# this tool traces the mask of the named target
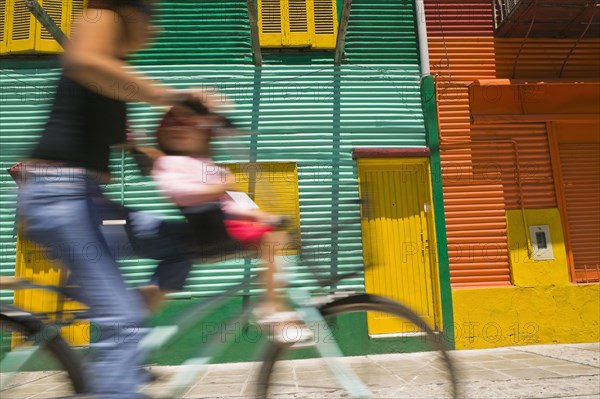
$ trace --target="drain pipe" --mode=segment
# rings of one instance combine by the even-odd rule
[[[417,27],[417,31],[419,50],[419,56],[421,68],[421,78],[426,76],[430,76],[430,66],[427,33],[426,20],[425,15],[424,0],[415,0],[416,19]]]
[[[418,43],[419,48],[421,105],[422,105],[427,144],[430,149],[430,158],[432,198],[434,225],[434,232],[437,257],[437,266],[434,261],[433,267],[437,269],[438,276],[437,287],[440,294],[435,296],[441,310],[440,318],[435,323],[441,322],[443,333],[445,338],[452,348],[455,348],[454,323],[454,317],[450,271],[449,264],[448,245],[441,178],[441,163],[439,143],[439,135],[435,83],[430,71],[430,66],[424,0],[415,0],[415,7]]]

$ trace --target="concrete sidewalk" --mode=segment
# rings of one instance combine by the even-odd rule
[[[600,399],[600,343],[585,344],[544,345],[456,351],[451,353],[459,371],[460,398],[484,399],[541,398],[582,399]],[[361,365],[354,369],[369,385],[377,399],[420,398],[438,399],[449,396],[446,380],[432,360],[431,353],[422,352],[396,355],[380,355],[351,358],[352,362]],[[332,398],[348,398],[347,394],[339,387],[321,361],[310,359],[278,362],[273,397],[282,399],[301,398],[327,399]],[[229,363],[209,366],[208,370],[179,397],[186,399],[199,398],[253,398],[258,363]],[[13,388],[0,392],[0,398],[38,399],[45,398],[56,398],[66,384],[57,380],[57,373],[34,373],[30,378]],[[154,396],[164,391],[165,380],[182,366],[155,366],[152,370],[162,378],[144,390],[148,394]]]
[[[600,399],[600,343],[580,344],[525,346],[490,349],[456,351],[452,353],[460,372],[459,377],[461,397],[477,399],[534,398],[555,398]],[[357,373],[367,376],[377,398],[383,399],[414,398],[439,398],[447,396],[439,372],[425,369],[415,373],[428,355],[421,353],[367,356],[359,359],[368,366]],[[300,398],[328,399],[349,397],[336,384],[322,365],[314,360],[283,361],[278,370],[274,397],[283,399]],[[209,371],[194,385],[189,388],[182,398],[251,398],[254,388],[253,382],[257,368],[256,363],[236,363],[210,366]],[[169,374],[173,371],[171,367],[157,367],[157,372]]]

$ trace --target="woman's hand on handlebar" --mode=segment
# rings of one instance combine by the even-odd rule
[[[163,100],[166,105],[179,106],[177,112],[181,116],[189,116],[209,114],[219,114],[228,109],[232,108],[233,103],[222,93],[211,87],[205,88],[191,89],[180,91],[171,91]]]

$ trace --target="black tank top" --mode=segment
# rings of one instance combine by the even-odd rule
[[[69,165],[78,166],[101,172],[108,172],[111,145],[122,143],[126,138],[126,102],[103,96],[81,85],[63,74],[59,80],[50,116],[40,140],[33,150],[31,157],[37,159],[64,162]]]

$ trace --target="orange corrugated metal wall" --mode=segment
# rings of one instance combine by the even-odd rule
[[[431,70],[436,79],[443,184],[449,244],[451,280],[453,287],[481,285],[510,285],[510,272],[505,215],[506,209],[520,209],[519,181],[522,189],[523,206],[527,208],[556,207],[556,200],[548,147],[546,127],[544,123],[471,126],[467,87],[477,79],[525,79],[536,80],[584,78],[597,79],[600,56],[600,40],[546,39],[494,38],[491,0],[425,0]],[[480,141],[493,138],[509,140],[487,144]],[[493,154],[494,164],[488,163]],[[511,158],[511,151],[517,154]]]
[[[561,174],[565,199],[569,233],[569,241],[576,282],[588,282],[599,281],[600,273],[600,207],[598,203],[600,196],[600,143],[559,143]]]
[[[471,166],[475,174],[485,180],[502,184],[504,196],[504,205],[506,209],[519,209],[523,208],[538,209],[557,207],[557,203],[555,194],[548,136],[545,123],[512,123],[508,124],[474,125],[471,129]]]

